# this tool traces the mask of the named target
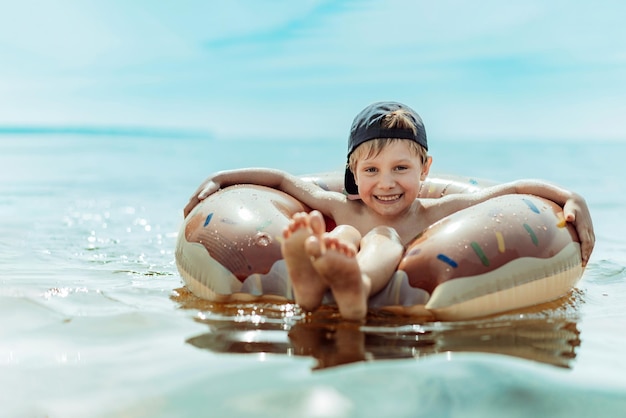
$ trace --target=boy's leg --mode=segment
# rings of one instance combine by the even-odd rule
[[[282,255],[285,260],[288,274],[293,287],[296,303],[306,311],[312,311],[320,306],[324,295],[328,287],[319,274],[312,265],[310,256],[305,251],[304,243],[310,236],[321,236],[325,231],[325,225],[323,217],[320,212],[314,211],[309,214],[303,212],[295,214],[283,232],[283,241],[281,245]]]
[[[363,237],[360,244],[360,248],[357,258],[361,271],[364,276],[368,277],[371,284],[369,291],[368,297],[377,293],[385,287],[396,270],[401,260],[404,253],[404,249],[399,236],[396,231],[392,228],[384,226],[380,226],[373,229]]]
[[[345,242],[353,246],[358,250],[362,239],[360,232],[355,228],[351,226],[347,225],[338,225],[331,231],[327,233],[328,236]]]
[[[322,237],[314,236],[306,240],[305,247],[307,252],[312,258],[312,263],[314,267],[331,288],[336,302],[343,317],[347,319],[363,319],[367,313],[367,303],[369,296],[381,290],[389,280],[394,272],[402,256],[404,249],[398,236],[392,228],[384,227],[377,227],[368,233],[361,241],[361,249],[357,255],[353,244],[347,241],[325,233]]]
[[[356,256],[357,250],[351,243],[328,234],[320,236],[313,236],[306,240],[305,245],[306,252],[311,258],[314,267],[331,289],[336,303],[343,318],[354,320],[361,320],[367,315],[367,302],[369,291],[369,279],[362,277]]]

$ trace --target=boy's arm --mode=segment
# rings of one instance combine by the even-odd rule
[[[189,202],[184,209],[185,218],[198,203],[222,188],[233,185],[240,184],[251,184],[269,187],[282,191],[305,203],[309,207],[317,209],[326,214],[330,213],[327,204],[334,199],[329,200],[327,195],[335,195],[339,196],[340,194],[331,192],[327,192],[314,185],[286,172],[280,170],[265,168],[247,168],[243,169],[231,170],[217,172],[206,179],[198,188],[190,198]]]
[[[573,224],[581,241],[581,254],[583,266],[587,264],[595,243],[595,236],[591,216],[585,199],[578,194],[545,182],[530,180],[520,180],[486,188],[476,193],[452,195],[442,198],[439,206],[436,201],[430,204],[437,205],[439,209],[434,212],[439,219],[457,211],[485,201],[492,198],[508,194],[530,194],[553,201],[563,208],[565,220]]]
[[[513,183],[517,194],[531,194],[551,200],[563,207],[563,213],[566,221],[572,223],[576,229],[581,243],[582,266],[586,266],[595,244],[595,236],[592,219],[585,199],[579,194],[544,182],[525,180],[521,180]]]

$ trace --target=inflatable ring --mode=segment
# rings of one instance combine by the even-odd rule
[[[410,310],[410,306],[424,306],[439,320],[460,320],[495,314],[548,302],[564,296],[576,285],[583,273],[579,240],[573,227],[564,220],[561,208],[552,202],[529,195],[508,195],[495,198],[451,215],[432,225],[408,245],[396,272],[383,290],[370,298],[369,308],[401,306]],[[210,196],[194,208],[181,225],[175,253],[177,267],[188,289],[198,297],[214,301],[256,301],[261,297],[294,300],[280,248],[280,238],[293,213],[310,210],[305,205],[287,194],[265,187],[250,185],[238,185],[225,188]],[[436,198],[451,193],[471,193],[485,186],[476,181],[455,177],[429,177],[422,185],[420,197]],[[343,178],[337,172],[305,178],[326,189],[341,190]],[[330,291],[323,303],[333,303]],[[329,220],[330,229],[334,224]]]

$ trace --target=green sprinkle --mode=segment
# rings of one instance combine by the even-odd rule
[[[257,231],[261,232],[262,231],[269,226],[272,222],[271,220],[267,220],[267,221],[263,223],[256,228],[257,230]]]
[[[524,227],[530,235],[533,243],[536,246],[538,246],[538,239],[531,227],[528,224],[524,223],[523,225]]]
[[[489,261],[479,244],[475,242],[471,242],[471,246],[481,261],[484,266],[489,266]]]

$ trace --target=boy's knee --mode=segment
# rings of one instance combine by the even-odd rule
[[[357,229],[352,226],[348,225],[339,225],[329,233],[331,236],[346,240],[354,244],[354,245],[358,245],[358,244],[361,239],[361,234]]]
[[[401,241],[399,236],[395,229],[391,227],[381,225],[374,228],[367,233],[364,238],[367,238],[375,236],[382,236],[396,242],[400,243]]]

